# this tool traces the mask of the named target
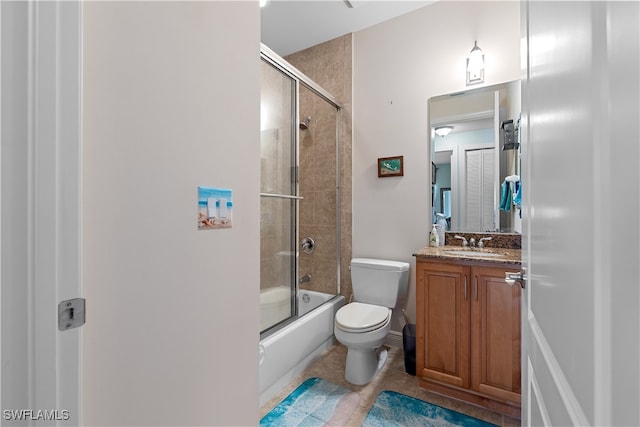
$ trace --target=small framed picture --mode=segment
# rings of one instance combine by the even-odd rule
[[[380,178],[385,177],[404,176],[403,165],[403,156],[396,156],[390,157],[378,158],[378,177]]]

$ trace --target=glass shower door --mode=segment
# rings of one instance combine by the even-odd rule
[[[263,59],[261,67],[261,259],[260,307],[261,313],[261,333],[296,315],[296,274],[297,261],[296,257],[297,241],[296,229],[298,202],[296,132],[296,110],[297,84],[294,78],[273,64]]]

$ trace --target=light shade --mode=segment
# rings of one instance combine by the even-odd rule
[[[448,125],[446,126],[440,126],[435,128],[435,132],[437,136],[443,137],[447,136],[453,129],[453,126]]]
[[[484,57],[483,51],[479,48],[476,40],[473,47],[467,60],[466,75],[466,84],[471,85],[485,82],[484,81],[484,70],[485,66]]]

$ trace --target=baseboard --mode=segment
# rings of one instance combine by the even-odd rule
[[[402,333],[400,332],[394,331],[390,331],[387,335],[385,339],[384,344],[390,346],[399,348],[403,349],[403,340]]]

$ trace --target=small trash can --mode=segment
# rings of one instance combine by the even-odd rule
[[[403,341],[404,355],[405,369],[408,374],[416,376],[416,324],[406,324],[403,328]]]

